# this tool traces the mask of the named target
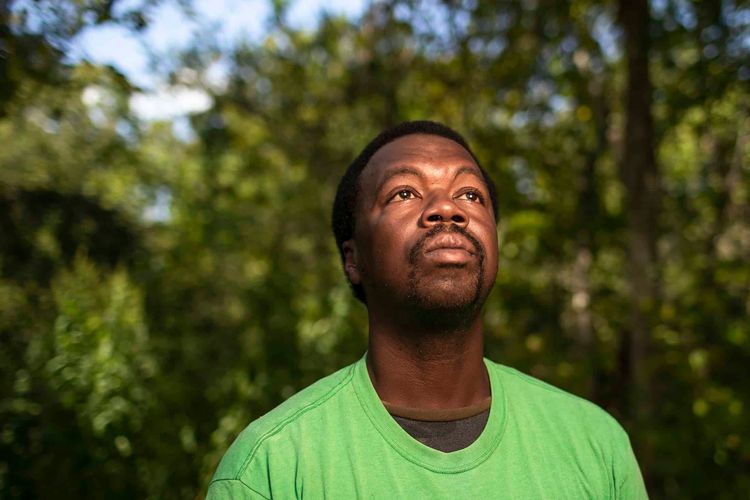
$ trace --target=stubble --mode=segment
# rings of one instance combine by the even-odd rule
[[[407,302],[413,307],[424,311],[426,320],[432,318],[442,323],[448,322],[453,323],[471,319],[481,307],[483,300],[485,261],[486,253],[478,239],[462,227],[454,224],[446,225],[442,224],[434,227],[424,234],[409,252],[408,260],[409,266]],[[474,265],[457,265],[451,264],[439,265],[438,269],[426,270],[421,268],[425,245],[434,237],[444,232],[459,234],[471,242],[477,255],[478,263]]]

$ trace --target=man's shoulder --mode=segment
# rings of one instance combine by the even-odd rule
[[[610,435],[614,434],[621,438],[627,439],[625,432],[615,418],[595,403],[566,391],[516,369],[490,361],[488,365],[501,381],[509,404],[515,411],[523,413],[532,411],[535,416],[548,415],[559,423],[567,422],[574,426],[584,427],[591,432],[600,432]]]
[[[612,484],[618,498],[647,498],[643,481],[626,432],[616,419],[596,404],[515,369],[489,361],[488,366],[501,385],[507,409],[507,419],[517,435],[534,436],[543,442],[542,448],[549,454],[577,464],[583,470],[592,472],[603,465],[608,475],[612,475]]]
[[[250,423],[239,435],[224,455],[211,481],[230,479],[240,479],[245,470],[252,461],[254,456],[266,441],[286,431],[289,427],[299,423],[320,408],[337,395],[351,380],[354,365],[350,365],[321,379],[295,394],[274,409]]]

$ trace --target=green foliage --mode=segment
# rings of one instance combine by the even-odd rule
[[[130,113],[128,102],[136,90],[113,69],[62,63],[62,40],[88,20],[107,21],[113,2],[62,3],[82,10],[59,16],[49,9],[44,21],[63,23],[35,33],[28,24],[0,33],[11,47],[27,47],[55,71],[17,64],[2,66],[0,101],[0,399],[0,497],[112,497],[183,498],[200,496],[224,450],[245,425],[306,385],[361,356],[366,348],[366,313],[349,292],[329,228],[330,208],[338,177],[371,136],[385,126],[405,119],[432,118],[462,130],[499,186],[501,263],[496,287],[486,305],[486,354],[598,402],[627,425],[654,498],[737,498],[750,490],[750,428],[747,367],[750,360],[750,236],[749,211],[750,109],[746,37],[748,5],[742,2],[661,2],[652,6],[651,71],[655,89],[653,109],[662,198],[657,224],[658,303],[643,305],[653,314],[648,359],[654,414],[645,424],[632,418],[641,402],[626,398],[630,375],[623,360],[630,323],[626,193],[619,171],[625,130],[625,67],[614,7],[607,2],[451,2],[415,1],[375,2],[358,22],[326,16],[314,31],[293,30],[283,22],[287,2],[274,2],[274,26],[263,41],[215,54],[199,45],[176,64],[175,82],[188,67],[194,86],[213,97],[212,109],[190,117],[195,137],[178,140],[168,123],[143,123]],[[204,76],[217,55],[229,64],[226,86],[212,86]]]
[[[5,464],[1,480],[11,495],[18,494],[21,485],[43,497],[54,496],[63,488],[73,494],[83,494],[91,488],[118,493],[137,492],[141,488],[128,483],[127,476],[136,472],[138,444],[149,410],[156,401],[149,385],[157,373],[156,359],[151,353],[144,317],[141,293],[122,269],[108,273],[80,255],[69,270],[62,270],[50,283],[49,297],[56,312],[49,331],[38,330],[30,339],[22,360],[11,360],[16,369],[5,372],[13,378],[12,399],[5,399],[2,407],[5,445],[18,449],[15,461]],[[86,479],[83,484],[71,485],[66,471]],[[54,458],[64,450],[76,460],[61,463]],[[13,286],[7,285],[2,288],[6,296],[13,296]],[[15,306],[22,310],[30,304],[19,302],[17,289]]]
[[[103,279],[99,270],[82,256],[74,262],[72,270],[63,272],[51,283],[51,292],[58,312],[53,329],[49,353],[42,354],[46,349],[32,345],[31,350],[46,360],[43,370],[50,388],[57,394],[63,407],[74,410],[91,428],[94,435],[101,436],[112,432],[119,434],[129,427],[140,428],[143,423],[143,415],[152,401],[148,389],[148,380],[157,374],[155,361],[149,352],[149,342],[143,315],[143,305],[139,290],[131,284],[126,273],[120,270]],[[122,440],[115,440],[121,453],[128,454],[132,451],[124,435]]]

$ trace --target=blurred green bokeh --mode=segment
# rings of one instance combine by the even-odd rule
[[[143,121],[128,106],[137,89],[111,67],[65,62],[66,41],[90,24],[113,22],[139,29],[149,17],[138,9],[113,15],[115,2],[28,2],[36,24],[12,10],[13,0],[0,7],[0,498],[200,498],[222,453],[244,426],[303,387],[362,356],[366,345],[366,311],[350,295],[328,225],[333,194],[343,169],[378,130],[403,120],[430,118],[462,131],[497,184],[500,207],[501,270],[486,309],[486,355],[599,403],[627,426],[653,498],[741,498],[750,487],[750,2],[665,0],[651,4],[646,51],[653,91],[649,104],[654,126],[642,142],[628,142],[628,89],[639,83],[629,71],[625,22],[614,1],[393,1],[372,3],[360,20],[324,16],[316,30],[297,30],[284,23],[285,2],[274,2],[275,22],[262,42],[218,50],[196,39],[194,48],[171,61],[171,83],[206,93],[214,102],[207,111],[190,116],[192,137],[176,135],[170,123]],[[632,185],[628,183],[633,145],[655,155],[657,188],[650,193],[657,202],[645,219],[634,218]],[[633,235],[645,235],[653,250],[652,269],[633,269]],[[229,66],[226,82],[217,84],[205,75],[219,57]],[[633,352],[635,330],[645,333],[646,349]],[[638,296],[641,274],[652,292]]]

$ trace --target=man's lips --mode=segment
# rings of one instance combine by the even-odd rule
[[[463,228],[456,225],[437,225],[424,234],[409,252],[409,260],[415,267],[419,260],[423,259],[439,267],[463,267],[474,261],[478,261],[480,269],[484,261],[484,250],[480,242],[472,235]]]
[[[476,250],[473,244],[465,238],[455,233],[444,234],[446,233],[433,237],[424,247],[424,253],[428,254],[440,251],[440,253],[450,253],[451,250],[458,251],[463,251],[474,256]]]

